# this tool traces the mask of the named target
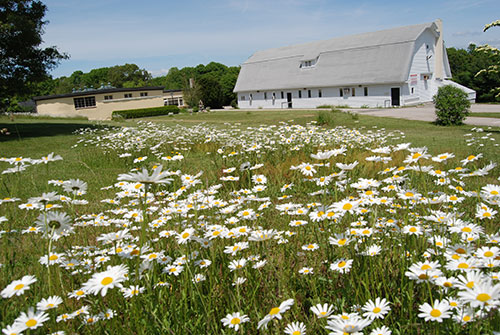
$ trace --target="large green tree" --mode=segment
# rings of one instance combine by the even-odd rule
[[[41,1],[21,0],[0,0],[0,109],[6,109],[9,105],[11,100],[28,95],[34,83],[40,82],[48,78],[48,72],[56,66],[62,59],[69,58],[66,54],[59,52],[55,46],[41,48],[43,28],[47,23],[44,18],[47,8]]]

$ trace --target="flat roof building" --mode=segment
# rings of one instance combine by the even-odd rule
[[[97,89],[88,89],[65,94],[34,97],[38,114],[57,117],[68,117],[81,116],[86,117],[90,120],[102,120],[111,119],[112,112],[118,110],[137,109],[141,108],[158,107],[166,105],[174,105],[183,106],[182,90],[165,90],[161,87],[118,88],[108,87]]]

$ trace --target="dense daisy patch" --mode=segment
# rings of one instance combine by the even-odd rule
[[[484,159],[480,149],[494,140],[487,134],[465,136],[464,145],[473,143],[470,154],[464,157],[451,152],[433,152],[406,142],[404,133],[377,129],[322,128],[312,123],[303,126],[286,123],[257,127],[227,124],[224,129],[205,125],[168,127],[146,121],[135,127],[81,129],[74,151],[92,147],[119,170],[114,183],[93,188],[80,175],[64,181],[56,175],[45,181],[50,191],[24,198],[11,193],[6,182],[29,180],[38,165],[66,164],[65,158],[53,153],[40,158],[0,157],[5,192],[0,200],[0,258],[0,324],[4,335],[41,332],[50,334],[103,333],[228,334],[232,333],[339,334],[467,334],[500,332],[500,236],[499,221],[500,186],[497,162]]]

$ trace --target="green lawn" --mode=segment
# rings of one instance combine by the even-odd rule
[[[473,117],[479,117],[496,118],[500,118],[500,113],[496,113],[496,112],[494,113],[472,113],[468,116]]]

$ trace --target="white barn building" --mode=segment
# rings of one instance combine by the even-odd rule
[[[451,81],[451,72],[442,36],[442,22],[438,19],[436,22],[414,25],[297,45],[255,52],[242,66],[234,91],[237,95],[239,108],[315,108],[321,105],[347,105],[351,107],[385,107],[411,105],[431,101],[440,86],[451,84],[459,87],[469,94],[470,101],[475,99],[475,91],[457,84]]]

